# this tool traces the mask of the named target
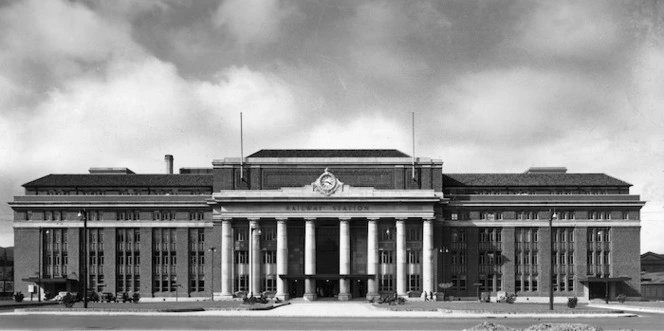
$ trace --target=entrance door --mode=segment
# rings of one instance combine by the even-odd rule
[[[331,280],[327,279],[325,280],[317,280],[317,293],[319,298],[334,298],[338,294],[339,290],[339,280]]]
[[[359,279],[355,280],[351,280],[351,294],[353,298],[365,298],[367,293],[366,280],[362,279]]]
[[[288,281],[289,291],[289,297],[292,298],[303,297],[304,293],[304,280],[294,280],[292,279]]]
[[[589,299],[605,299],[606,297],[606,286],[607,286],[605,282],[593,282],[589,283]]]

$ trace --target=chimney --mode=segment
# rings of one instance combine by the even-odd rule
[[[169,154],[167,154],[166,156],[165,154],[166,170],[166,174],[173,174],[173,156]]]

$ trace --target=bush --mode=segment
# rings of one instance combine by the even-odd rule
[[[93,291],[89,295],[88,301],[91,302],[98,302],[100,301],[100,297],[98,293]]]
[[[568,299],[567,306],[570,308],[575,308],[577,306],[578,302],[578,298],[576,297],[571,297],[569,298]]]
[[[24,298],[24,294],[20,291],[14,294],[14,300],[17,302],[22,302]]]
[[[619,303],[624,303],[626,299],[626,295],[624,294],[620,294],[615,298],[617,299]]]
[[[140,294],[138,292],[134,292],[132,296],[133,301],[134,303],[138,303],[140,299]]]
[[[63,298],[62,301],[66,307],[71,308],[77,300],[76,296],[75,296],[68,292]]]
[[[505,299],[505,302],[509,303],[507,304],[512,304],[516,301],[517,295],[513,293],[512,294],[508,294]]]

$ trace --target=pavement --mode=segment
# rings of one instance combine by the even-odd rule
[[[627,305],[616,303],[603,304],[597,303],[592,303],[587,305],[587,307],[594,308],[609,309],[613,310],[628,311],[636,312],[649,313],[664,314],[664,307],[644,306],[639,306]]]
[[[461,319],[476,318],[559,318],[563,319],[576,318],[602,318],[631,317],[638,316],[634,313],[612,312],[603,313],[594,311],[586,313],[579,311],[572,314],[561,312],[554,313],[534,312],[484,312],[441,309],[430,311],[419,311],[391,310],[378,307],[366,302],[360,301],[355,302],[321,301],[309,302],[301,300],[291,300],[290,302],[268,310],[216,310],[177,312],[103,311],[94,311],[78,309],[66,310],[43,310],[17,309],[13,312],[0,313],[0,315],[68,315],[72,316],[79,315],[95,315],[112,316],[121,315],[144,316],[233,316],[256,317],[316,317],[367,318],[457,318]],[[615,305],[607,307],[598,304],[596,308],[623,309]]]

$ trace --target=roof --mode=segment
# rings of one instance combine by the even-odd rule
[[[398,158],[411,157],[408,155],[395,149],[313,149],[309,150],[299,149],[263,149],[247,157],[260,158],[328,158],[332,157],[341,158],[345,157],[350,158],[381,158],[385,157],[394,158]]]
[[[579,173],[488,173],[480,174],[476,173],[460,174],[443,174],[443,187],[464,187],[473,186],[477,187],[508,186],[516,187],[535,186],[632,186],[630,184],[607,175],[598,173],[589,173],[587,174]]]
[[[116,187],[169,187],[180,186],[184,187],[209,186],[213,186],[213,175],[189,174],[184,175],[180,174],[133,174],[127,175],[73,174],[51,174],[22,185],[25,187]]]

